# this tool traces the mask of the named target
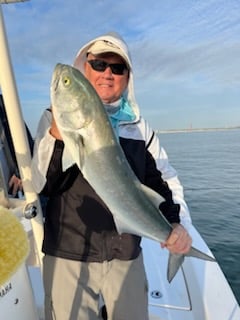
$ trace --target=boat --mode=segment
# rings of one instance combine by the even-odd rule
[[[10,129],[14,143],[17,161],[24,190],[24,195],[16,199],[9,196],[7,190],[7,184],[9,177],[9,168],[10,162],[6,152],[7,145],[0,148],[0,187],[7,199],[11,212],[17,218],[27,236],[30,245],[28,257],[19,263],[14,271],[9,273],[9,277],[0,284],[0,309],[1,319],[22,320],[44,320],[44,293],[42,281],[42,267],[41,262],[42,256],[41,247],[43,235],[43,220],[40,201],[31,184],[32,179],[30,171],[30,153],[13,71],[11,64],[1,7],[1,3],[12,2],[17,2],[17,0],[0,0],[0,71],[0,85],[4,100]],[[160,244],[154,241],[143,238],[142,243],[144,260],[149,286],[149,320],[240,320],[240,308],[228,282],[217,262],[204,261],[186,256],[184,263],[170,284],[167,280],[167,271],[168,251],[161,248]],[[202,251],[213,256],[209,248],[195,227],[191,226],[189,231],[193,239],[193,245]],[[11,229],[4,240],[7,244],[11,234]],[[1,245],[0,247],[0,269],[1,265]],[[18,241],[17,235],[13,240]]]
[[[168,252],[161,249],[158,243],[145,239],[142,244],[146,271],[149,284],[149,316],[150,320],[159,320],[163,319],[170,320],[231,320],[235,320],[240,319],[240,309],[235,297],[218,263],[200,260],[195,258],[187,257],[184,262],[180,270],[170,284],[166,279],[166,275],[168,256]],[[206,243],[193,225],[189,231],[192,237],[194,246],[206,253],[212,255]]]

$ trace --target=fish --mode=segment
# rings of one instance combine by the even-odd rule
[[[119,143],[103,104],[100,98],[91,84],[83,74],[77,69],[69,65],[57,63],[53,72],[50,91],[53,115],[63,140],[66,148],[81,171],[84,177],[99,196],[104,202],[112,214],[117,230],[119,234],[126,233],[136,235],[157,241],[161,243],[166,241],[170,234],[173,228],[160,211],[159,204],[166,200],[156,192],[141,183],[131,168]],[[174,254],[170,253],[169,258],[167,272],[167,278],[170,283],[183,262],[185,255],[181,254]],[[186,255],[191,256],[210,261],[215,261],[215,258],[193,247],[190,250]]]

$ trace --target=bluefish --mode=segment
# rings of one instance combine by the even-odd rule
[[[53,73],[51,87],[51,98],[53,114],[66,148],[81,171],[84,177],[103,201],[112,213],[116,227],[119,233],[129,233],[155,240],[159,242],[165,242],[173,228],[159,210],[159,204],[165,200],[158,193],[143,185],[140,182],[133,172],[116,137],[105,109],[100,99],[95,90],[89,82],[80,71],[68,65],[57,64]],[[167,277],[169,282],[172,280],[184,259],[184,254],[170,254],[169,257]],[[192,247],[187,255],[206,260],[215,261],[214,258]]]

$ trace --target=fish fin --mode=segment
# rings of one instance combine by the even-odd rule
[[[214,257],[207,254],[193,247],[191,247],[190,251],[185,255],[188,256],[198,258],[203,260],[212,261],[216,261],[216,259]]]
[[[178,270],[181,266],[184,260],[184,255],[182,254],[175,254],[169,253],[168,266],[167,273],[167,277],[169,284],[175,276]]]
[[[166,200],[159,194],[150,188],[145,185],[141,184],[140,183],[142,191],[144,192],[147,197],[148,197],[158,210],[159,210],[159,205]]]
[[[181,266],[184,260],[185,256],[193,257],[198,258],[203,260],[212,261],[212,262],[216,261],[214,257],[210,256],[207,254],[193,247],[191,247],[190,251],[186,254],[185,255],[181,254],[174,254],[170,253],[169,256],[168,265],[167,278],[169,282],[170,283],[176,274],[178,270]]]
[[[84,164],[84,146],[83,139],[81,135],[77,133],[66,131],[61,133],[63,134],[62,135],[64,143],[66,147],[66,148],[71,155],[74,160],[80,169],[82,169]]]
[[[159,207],[160,203],[166,200],[159,194],[153,190],[146,186],[140,183],[140,188],[143,193],[148,197],[153,204],[159,211],[160,213]],[[127,224],[115,217],[114,216],[114,221],[118,232],[119,234],[126,233],[133,234],[137,234],[139,236],[145,236],[144,234],[140,234],[139,232],[136,233],[136,229],[130,227],[129,224]]]

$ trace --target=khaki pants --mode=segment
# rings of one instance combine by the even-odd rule
[[[141,253],[137,259],[130,261],[113,260],[108,262],[98,263],[89,263],[74,261],[45,255],[43,265],[44,267],[43,272],[45,292],[45,320],[96,320],[102,319],[99,313],[99,299],[101,294],[103,298],[107,309],[108,320],[148,320],[147,282],[143,262]]]

